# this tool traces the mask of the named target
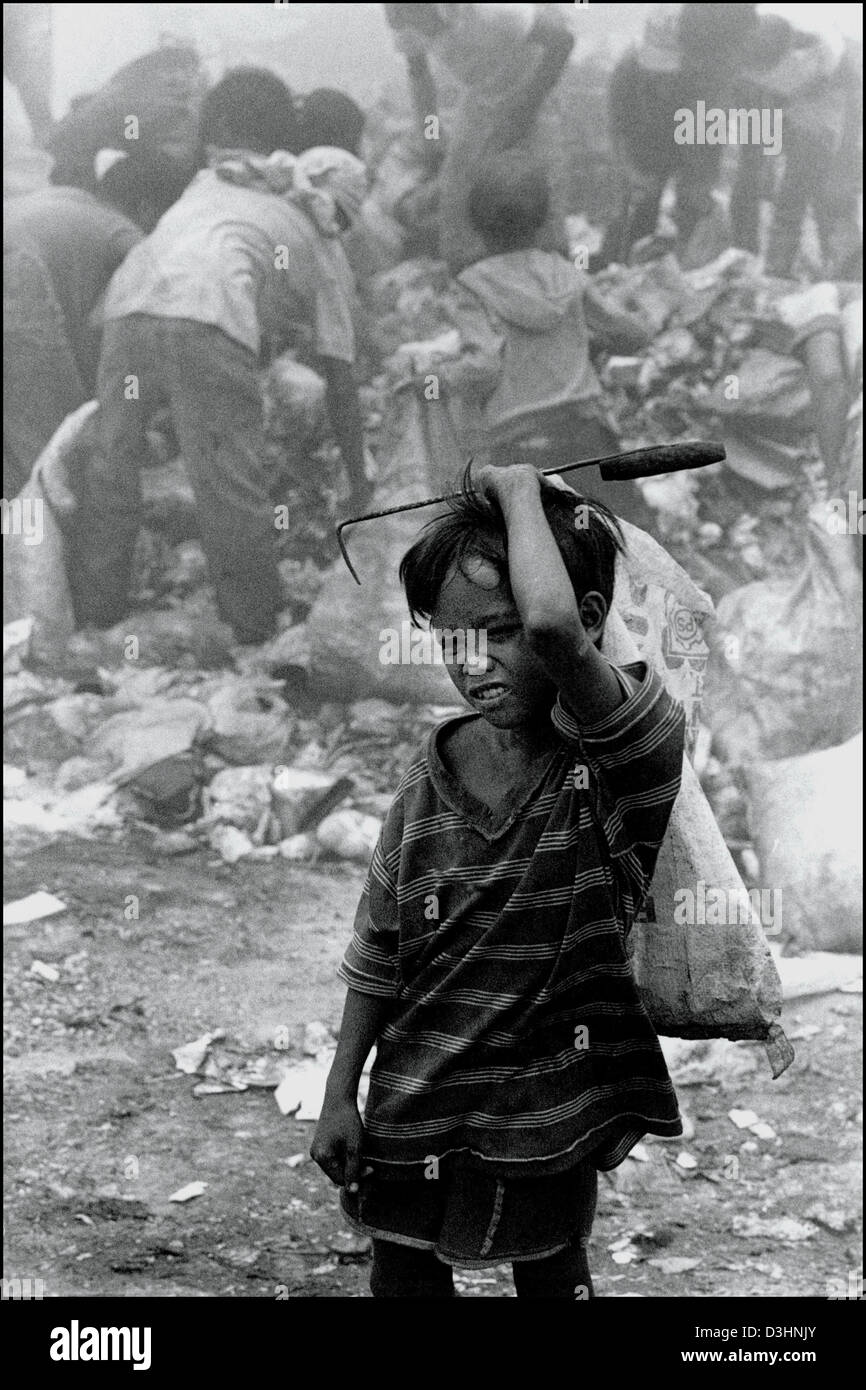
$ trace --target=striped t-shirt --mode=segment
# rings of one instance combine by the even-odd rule
[[[465,789],[439,756],[440,726],[401,781],[375,850],[340,976],[354,991],[393,999],[393,1009],[378,1039],[365,1114],[365,1156],[380,1176],[419,1176],[432,1160],[459,1153],[506,1177],[560,1171],[589,1156],[602,1170],[616,1166],[643,1133],[680,1134],[677,1102],[656,1035],[639,997],[626,952],[625,938],[648,889],[681,777],[685,716],[652,669],[641,663],[622,669],[637,680],[622,705],[599,723],[580,726],[558,700],[551,717],[560,740],[544,768],[506,805],[493,812]]]

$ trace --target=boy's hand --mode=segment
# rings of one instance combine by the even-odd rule
[[[472,474],[472,480],[475,490],[501,506],[505,497],[511,497],[516,489],[527,487],[538,489],[552,488],[569,493],[575,497],[579,495],[558,474],[544,475],[530,464],[517,464],[506,467],[484,466]]]
[[[330,1101],[326,1098],[311,1146],[311,1157],[336,1186],[345,1186],[351,1192],[357,1192],[362,1170],[361,1150],[364,1136],[363,1126],[356,1102],[352,1100]]]
[[[598,590],[587,591],[578,603],[570,574],[544,510],[544,491],[557,485],[527,464],[498,469],[489,465],[479,469],[474,481],[475,490],[500,506],[507,534],[508,580],[525,639],[573,716],[587,726],[604,719],[623,703],[624,696],[618,676],[598,649],[609,604]]]
[[[528,489],[536,496],[542,481],[539,471],[529,464],[516,464],[505,467],[485,465],[471,473],[471,485],[478,494],[496,503],[502,508],[507,499],[511,498],[517,490]]]
[[[550,474],[543,477],[542,484],[546,486],[550,486],[570,494],[575,497],[579,497],[581,495],[573,488],[558,474]]]

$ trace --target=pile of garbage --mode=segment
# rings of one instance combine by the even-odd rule
[[[134,612],[115,630],[72,633],[54,530],[38,548],[15,547],[35,570],[30,603],[12,614],[5,716],[9,826],[117,833],[132,820],[144,822],[167,853],[206,843],[227,862],[283,855],[301,861],[338,853],[365,858],[405,760],[452,699],[448,676],[426,651],[395,664],[381,662],[381,635],[402,635],[408,619],[395,574],[400,558],[429,513],[410,513],[346,533],[363,585],[357,587],[338,555],[333,527],[345,514],[346,480],[326,422],[322,379],[289,354],[276,360],[263,382],[277,503],[285,506],[289,526],[279,533],[286,604],[279,635],[255,653],[240,653],[215,609],[183,467],[165,436],[143,478],[147,521],[138,547]],[[726,463],[640,482],[659,540],[718,609],[702,629],[711,649],[703,694],[703,730],[691,730],[690,754],[740,872],[750,889],[779,879],[789,887],[788,945],[857,949],[861,927],[843,882],[854,880],[823,832],[835,823],[828,775],[805,759],[834,754],[846,776],[835,807],[854,795],[854,762],[845,752],[860,733],[859,572],[853,548],[826,525],[826,478],[816,450],[808,379],[779,306],[792,284],[764,277],[755,258],[731,249],[699,268],[685,271],[671,253],[631,266],[613,265],[593,277],[594,290],[610,307],[643,319],[648,345],[631,356],[599,349],[594,359],[623,449],[700,437],[725,440]],[[464,463],[446,400],[432,409],[396,380],[395,361],[436,363],[460,351],[461,295],[442,262],[418,258],[370,275],[363,289],[368,325],[361,396],[375,506],[386,507],[448,490]],[[797,832],[821,847],[821,895],[781,853],[771,810],[783,782],[816,820]]]
[[[215,669],[131,660],[93,667],[89,679],[41,673],[26,665],[31,624],[23,621],[4,628],[4,801],[7,832],[75,835],[122,834],[130,825],[147,829],[157,850],[173,856],[207,846],[225,863],[276,858],[312,863],[327,857],[367,863],[398,777],[428,730],[448,714],[447,708],[400,706],[379,700],[321,704],[313,717],[286,703],[284,681],[273,674],[282,660],[279,641],[256,655],[257,670],[231,664]]]
[[[790,490],[802,466],[817,459],[811,432],[811,403],[805,368],[792,353],[794,334],[783,322],[777,305],[791,291],[791,283],[762,276],[757,260],[745,252],[730,248],[711,263],[685,272],[671,253],[641,266],[611,266],[594,277],[594,291],[614,310],[626,310],[644,320],[650,340],[645,350],[630,356],[607,354],[600,360],[601,376],[620,438],[648,443],[685,437],[721,437],[728,453],[725,469],[770,492]],[[659,492],[659,512],[672,510]],[[697,477],[677,475],[696,485]],[[685,499],[681,505],[682,516],[689,513]],[[684,492],[695,496],[694,486]]]

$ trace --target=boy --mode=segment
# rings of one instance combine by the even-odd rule
[[[669,1136],[682,1132],[676,1101],[655,1033],[637,994],[624,941],[647,890],[680,781],[684,715],[645,663],[617,670],[599,653],[622,535],[612,514],[524,466],[480,469],[475,488],[427,526],[400,567],[411,613],[445,632],[477,632],[476,660],[450,663],[448,674],[472,711],[438,727],[401,782],[372,861],[341,975],[349,986],[342,1028],[311,1155],[343,1191],[342,1208],[351,1225],[373,1237],[373,1296],[451,1296],[451,1266],[512,1262],[518,1296],[580,1298],[593,1295],[584,1249],[594,1214],[597,1170],[614,1168],[646,1131]],[[374,1041],[378,1048],[363,1125],[356,1104],[358,1079]]]
[[[481,306],[499,343],[499,379],[483,402],[483,429],[498,458],[506,461],[535,463],[538,467],[553,466],[581,457],[603,456],[617,452],[619,446],[604,409],[602,388],[590,359],[590,336],[598,336],[616,351],[630,352],[647,345],[653,333],[637,314],[613,313],[594,291],[591,282],[563,254],[541,248],[537,238],[548,217],[549,187],[545,176],[519,156],[511,155],[497,158],[474,183],[469,199],[469,217],[488,250],[485,257],[461,272],[456,280]],[[651,516],[635,483],[605,483],[596,468],[585,474],[585,487],[634,524],[652,529]]]
[[[209,163],[145,241],[135,248],[109,286],[99,379],[101,449],[85,480],[72,572],[77,620],[109,627],[123,616],[140,506],[138,473],[147,456],[145,432],[155,409],[167,403],[196,499],[201,537],[220,613],[241,643],[261,643],[273,634],[282,598],[276,562],[274,519],[259,380],[259,368],[265,312],[308,326],[319,366],[328,383],[331,418],[357,504],[367,496],[360,413],[352,369],[355,351],[350,298],[351,280],[338,236],[324,236],[308,212],[265,189],[227,181],[218,170],[228,151],[241,168],[295,140],[296,114],[291,94],[279,78],[265,70],[239,69],[229,72],[205,98],[201,113],[201,143]]]

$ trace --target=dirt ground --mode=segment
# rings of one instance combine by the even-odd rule
[[[66,840],[50,846],[17,841],[9,855],[4,896],[8,901],[44,887],[68,903],[66,914],[6,931],[6,1278],[42,1278],[46,1295],[301,1297],[366,1296],[369,1255],[345,1240],[334,1189],[310,1161],[289,1167],[286,1159],[308,1150],[314,1126],[281,1116],[270,1090],[192,1097],[194,1078],[176,1071],[169,1051],[211,1029],[226,1029],[253,1059],[271,1047],[281,1027],[298,1050],[306,1022],[338,1024],[343,990],[334,972],[350,928],[363,871],[337,864],[304,869],[281,861],[224,866],[203,853],[179,859],[155,858],[146,839],[127,836],[122,843]],[[680,1297],[863,1294],[860,1225],[860,997],[837,993],[792,1004],[783,1020],[798,1052],[792,1068],[774,1083],[761,1045],[739,1044],[736,1062],[678,1089],[689,1132],[681,1141],[651,1141],[602,1184],[590,1255],[598,1295]],[[511,1272],[504,1268],[459,1273],[461,1291],[472,1296],[509,1296]],[[777,1137],[757,1138],[727,1117],[732,1108],[753,1109]],[[196,1179],[208,1184],[203,1195],[185,1204],[169,1203],[168,1195]],[[53,984],[30,973],[36,959],[60,970]]]

